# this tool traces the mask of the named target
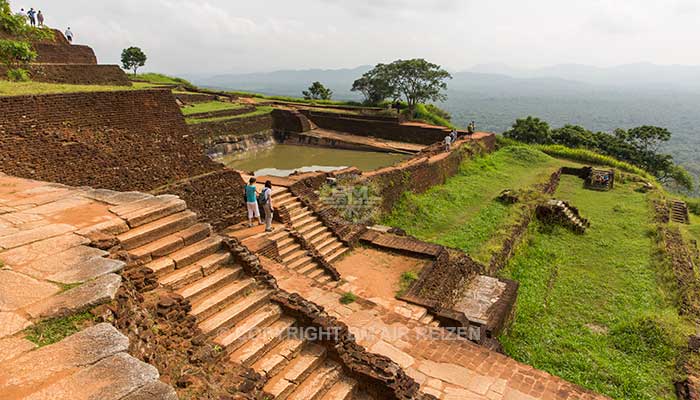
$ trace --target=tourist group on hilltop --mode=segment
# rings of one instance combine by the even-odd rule
[[[26,11],[22,7],[19,12],[18,10],[17,14],[27,18],[31,26],[36,27],[44,27],[44,16],[41,10],[36,11],[33,7]],[[73,34],[69,26],[64,33],[67,40],[72,44],[73,38]]]

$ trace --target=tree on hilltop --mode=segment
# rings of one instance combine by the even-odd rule
[[[517,120],[508,131],[504,132],[505,137],[527,143],[544,144],[549,144],[552,142],[550,128],[547,122],[543,121],[535,117],[529,116],[526,118]]]
[[[123,69],[128,70],[133,70],[135,76],[138,68],[144,66],[147,60],[147,57],[143,51],[138,47],[133,47],[133,46],[123,50],[121,56],[122,65]]]
[[[302,91],[302,94],[306,100],[330,100],[333,94],[332,90],[328,89],[320,82],[317,81],[312,83],[312,85],[306,91]]]
[[[365,74],[353,84],[353,90],[362,92],[368,100],[380,102],[387,98],[394,100],[403,98],[406,102],[411,116],[415,113],[416,105],[420,103],[443,101],[448,97],[443,93],[447,88],[446,80],[453,77],[438,65],[422,59],[412,59],[410,60],[398,60],[388,64],[379,64]]]

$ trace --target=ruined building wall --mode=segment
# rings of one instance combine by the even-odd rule
[[[16,176],[62,183],[74,186],[89,186],[124,191],[159,191],[183,181],[188,182],[172,189],[191,204],[193,210],[209,218],[215,210],[232,221],[243,207],[242,182],[236,187],[238,174],[233,172],[210,175],[214,172],[224,171],[225,167],[206,156],[203,146],[192,138],[172,94],[167,90],[146,90],[5,97],[0,97],[0,171]]]
[[[314,124],[323,129],[345,132],[361,136],[369,136],[389,140],[428,145],[442,141],[449,129],[441,127],[432,127],[416,125],[405,125],[399,124],[397,119],[393,118],[366,118],[362,116],[350,116],[328,113],[323,113],[312,111],[302,111]]]
[[[125,73],[116,65],[92,65],[70,64],[32,64],[27,67],[32,81],[54,83],[69,84],[92,85],[100,85],[131,86],[131,83]],[[0,65],[0,76],[6,75],[6,68]]]

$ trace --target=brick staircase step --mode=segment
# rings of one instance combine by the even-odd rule
[[[307,255],[299,259],[292,263],[287,265],[288,268],[299,271],[300,273],[300,269],[304,268],[310,264],[316,264],[313,261],[312,257],[311,257]]]
[[[305,342],[301,339],[293,336],[284,338],[280,343],[271,349],[258,360],[253,363],[251,368],[257,372],[270,377],[274,376],[280,372],[286,365],[300,353]]]
[[[227,264],[231,259],[231,254],[227,251],[222,250],[203,258],[196,262],[196,264],[202,267],[203,272],[205,276],[209,275],[218,269],[222,266]]]
[[[289,232],[288,232],[285,230],[279,230],[281,231],[277,231],[267,237],[273,241],[277,241],[289,236]]]
[[[117,236],[124,249],[131,250],[157,240],[173,233],[183,230],[196,223],[197,218],[195,213],[188,211],[183,211],[141,226],[137,227]]]
[[[246,278],[227,283],[222,287],[215,290],[206,296],[192,302],[192,307],[191,314],[196,316],[200,320],[204,320],[222,309],[238,299],[243,297],[248,293],[252,292],[255,288],[255,280],[252,278]]]
[[[170,272],[175,271],[175,263],[171,258],[167,257],[161,257],[152,261],[144,266],[147,267],[154,271],[157,278],[159,278]]]
[[[185,246],[187,246],[204,239],[208,237],[212,234],[212,229],[210,224],[204,223],[198,223],[187,228],[179,232],[174,233],[183,239]]]
[[[165,256],[184,247],[184,242],[181,237],[174,234],[172,234],[137,248],[127,251],[130,257],[135,260],[142,260],[146,259]]]
[[[331,245],[337,244],[342,245],[342,243],[338,241],[335,237],[329,237],[331,238],[326,238],[326,239],[315,244],[314,245],[318,251],[322,253],[323,254],[325,248],[329,247],[333,247]]]
[[[311,215],[308,215],[303,218],[296,218],[295,220],[293,216],[292,221],[292,226],[299,231],[300,231],[308,226],[314,224],[315,222],[322,223],[315,216]]]
[[[294,251],[284,256],[283,257],[283,261],[285,265],[290,265],[288,264],[292,263],[302,257],[306,256],[309,253],[305,250],[301,249]]]
[[[290,246],[296,243],[293,237],[288,237],[277,241],[277,245],[278,249],[280,252]]]
[[[248,366],[255,362],[271,349],[283,341],[288,335],[288,329],[294,325],[295,321],[293,318],[283,316],[243,344],[231,354],[230,360],[236,363],[243,365]]]
[[[432,315],[431,314],[427,314],[427,315],[420,319],[419,322],[423,324],[427,325],[434,321],[434,319]]]
[[[305,379],[324,361],[325,348],[319,345],[311,344],[307,344],[298,356],[294,359],[281,371],[269,380],[263,389],[266,393],[270,393],[276,399],[283,400]]]
[[[345,376],[337,381],[321,399],[322,400],[350,400],[352,397],[358,384],[356,380]]]
[[[205,257],[214,253],[221,248],[222,239],[216,235],[190,245],[169,255],[175,261],[176,269],[193,263]]]
[[[225,307],[199,324],[200,329],[207,335],[216,335],[221,331],[228,328],[237,323],[252,313],[269,300],[272,290],[259,290],[239,299],[235,302]]]
[[[318,283],[322,284],[326,284],[332,281],[334,281],[333,280],[330,275],[326,274],[317,279],[317,280]]]
[[[192,264],[181,269],[177,269],[165,275],[158,279],[159,283],[173,290],[175,290],[196,281],[204,276],[201,267],[196,264]]]
[[[325,274],[325,270],[319,267],[318,267],[312,271],[308,274],[306,275],[310,278],[315,279],[319,278]]]
[[[303,204],[299,201],[295,200],[284,204],[285,207],[290,214],[290,215],[295,213],[304,208],[305,208]]]
[[[110,211],[127,221],[128,225],[133,228],[155,221],[178,212],[184,211],[187,207],[185,201],[180,199],[176,196],[170,195],[163,195],[152,198],[116,206],[110,208]]]
[[[318,236],[327,232],[331,235],[333,233],[324,226],[321,226],[305,234],[304,236],[307,240],[312,241],[316,240]]]
[[[332,254],[339,249],[343,247],[343,243],[339,241],[334,238],[334,239],[327,244],[323,247],[319,247],[318,249],[321,254],[325,257],[326,257]]]
[[[315,370],[302,382],[298,386],[287,398],[287,400],[318,400],[333,387],[336,382],[338,382],[342,375],[342,368],[338,363],[327,360]]]
[[[319,268],[319,264],[312,260],[311,258],[308,263],[299,268],[295,268],[296,271],[301,274],[306,275],[310,274],[313,271]]]
[[[348,248],[344,246],[341,246],[335,253],[328,255],[325,256],[327,262],[330,263],[335,260],[337,259],[348,251]]]
[[[222,268],[206,277],[177,290],[176,292],[192,303],[200,299],[204,296],[237,279],[242,275],[243,271],[239,266],[234,268]]]
[[[282,314],[281,308],[275,304],[269,304],[260,308],[234,326],[221,332],[213,341],[224,348],[230,353],[239,347],[254,335],[258,333],[258,330],[264,330],[266,326],[279,319]]]
[[[284,259],[294,253],[301,250],[301,245],[295,242],[293,244],[279,250],[279,254],[280,258]]]
[[[301,209],[300,209],[295,213],[291,215],[291,219],[293,224],[294,224],[298,221],[303,221],[307,218],[312,215],[312,211],[309,210],[305,208]]]
[[[302,236],[307,237],[307,234],[315,229],[323,226],[322,222],[320,220],[316,219],[317,220],[309,219],[313,221],[309,223],[304,226],[299,225],[294,227]]]

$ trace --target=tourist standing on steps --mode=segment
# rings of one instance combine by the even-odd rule
[[[265,215],[265,232],[273,232],[272,224],[274,208],[272,202],[272,184],[270,180],[265,181],[265,186],[261,194],[261,198]]]
[[[44,25],[44,17],[41,11],[42,10],[39,10],[37,16],[38,25],[39,27],[43,27]]]
[[[32,26],[36,26],[36,12],[33,8],[29,8],[31,9],[27,12],[27,16],[29,17],[31,27]]]
[[[73,34],[69,26],[65,32],[65,35],[69,43],[72,43],[73,39]]]
[[[450,152],[451,148],[452,139],[450,134],[448,134],[444,139],[445,147],[446,151]]]
[[[248,216],[248,226],[251,227],[253,226],[253,218],[257,218],[258,224],[262,224],[262,221],[260,217],[260,213],[257,200],[257,190],[255,186],[256,179],[252,176],[249,181],[249,184],[245,186],[245,195],[246,205]]]

